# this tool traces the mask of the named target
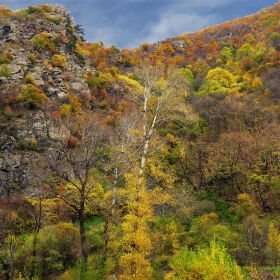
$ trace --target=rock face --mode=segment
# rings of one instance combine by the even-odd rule
[[[8,197],[11,193],[17,191],[21,188],[27,187],[26,173],[27,173],[28,158],[25,156],[18,153],[14,154],[15,153],[6,153],[0,157],[0,196]]]
[[[54,23],[34,14],[24,22],[14,19],[2,19],[3,23],[11,27],[8,35],[1,28],[0,33],[0,45],[2,48],[2,53],[7,54],[12,57],[11,62],[7,64],[10,70],[10,77],[0,77],[0,82],[3,88],[2,92],[6,97],[12,94],[18,94],[20,89],[20,85],[25,83],[24,78],[27,73],[31,73],[35,79],[35,85],[42,87],[44,91],[50,98],[55,99],[59,96],[64,99],[68,93],[72,91],[77,94],[90,91],[83,75],[87,69],[80,65],[78,58],[71,52],[69,52],[63,40],[67,40],[67,26],[66,19],[62,20],[59,25]],[[65,56],[66,58],[66,66],[62,68],[52,67],[50,62],[54,53]],[[50,42],[50,47],[44,46],[44,43],[34,43],[34,39],[43,34],[48,42]],[[58,10],[55,15],[57,17],[57,13],[64,15],[69,14],[65,8],[53,8]],[[36,62],[30,60],[30,55],[36,55]],[[64,76],[71,77],[71,81],[67,82]],[[47,65],[46,60],[49,64]]]
[[[0,108],[3,112],[5,107],[9,107],[18,113],[6,118],[0,115],[0,153],[0,196],[6,196],[28,186],[32,179],[29,170],[30,163],[38,154],[33,151],[30,145],[31,141],[36,141],[39,148],[45,151],[49,148],[57,146],[57,141],[69,138],[69,131],[63,126],[61,122],[51,117],[54,111],[59,111],[61,105],[68,102],[68,96],[73,95],[89,94],[90,90],[84,78],[84,74],[91,70],[83,64],[80,58],[67,43],[69,39],[75,40],[75,33],[72,28],[73,21],[68,10],[59,6],[48,6],[52,9],[47,12],[37,12],[20,16],[15,14],[8,18],[0,19]],[[48,100],[45,106],[28,109],[27,104],[20,99],[22,86],[31,83],[24,78],[30,73],[33,78],[32,84],[47,96]],[[66,59],[65,65],[52,62],[55,54]],[[8,67],[8,74],[2,74],[3,67]]]

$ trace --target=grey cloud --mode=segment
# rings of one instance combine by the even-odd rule
[[[147,37],[143,38],[143,40],[150,43],[170,37],[173,37],[177,35],[181,35],[186,32],[190,32],[198,30],[211,25],[215,23],[215,18],[211,14],[207,17],[202,17],[198,15],[192,14],[174,14],[167,17],[163,17],[156,25],[152,27]]]

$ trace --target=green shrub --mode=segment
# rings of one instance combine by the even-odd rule
[[[86,61],[84,56],[76,51],[74,51],[75,56],[76,56],[81,64],[84,65],[86,64]]]
[[[48,40],[47,34],[43,33],[37,35],[36,36],[32,41],[33,44],[35,48],[41,49],[45,49],[47,48],[49,43],[49,38]]]
[[[35,279],[58,279],[58,274],[61,274],[62,272],[75,266],[75,265],[79,259],[79,231],[72,224],[60,223],[59,224],[43,227],[39,232],[37,236],[36,251],[36,258],[32,257],[32,251],[34,239],[34,235],[27,236],[21,245],[21,249],[17,252],[20,259],[26,258],[25,265],[27,272],[31,272],[33,264],[35,264],[35,269],[34,273],[38,278]]]
[[[250,43],[246,43],[244,44],[237,50],[236,55],[237,60],[240,61],[244,58],[247,57],[251,57],[254,53],[255,55],[255,49]]]
[[[106,109],[110,107],[109,103],[107,101],[103,100],[99,105],[101,109]]]
[[[42,9],[40,7],[36,6],[28,6],[27,12],[29,15],[37,12],[42,12]]]
[[[30,141],[30,149],[33,150],[37,150],[38,144],[36,139],[32,138]]]
[[[43,12],[50,13],[52,12],[52,6],[47,4],[42,4],[39,6]]]
[[[9,77],[11,73],[11,71],[9,67],[8,68],[7,64],[3,64],[0,68],[0,77]]]
[[[33,84],[34,85],[35,84],[35,80],[34,76],[30,73],[27,73],[25,77],[25,82],[28,84]]]
[[[190,83],[193,83],[194,82],[194,78],[193,74],[191,70],[187,68],[183,68],[182,70],[181,68],[181,73],[185,76]]]
[[[35,64],[37,60],[37,58],[35,54],[29,54],[27,58],[28,58],[29,61],[33,64]]]
[[[55,17],[53,17],[49,18],[50,21],[58,25],[59,24],[62,22],[63,18],[59,16]]]
[[[17,16],[17,18],[22,19],[26,19],[28,15],[28,10],[26,8],[22,8],[16,12]]]
[[[97,86],[99,88],[103,87],[102,86],[98,78],[96,77],[92,77],[94,78],[90,78],[87,82],[89,86]]]
[[[57,37],[54,37],[50,39],[50,43],[52,43],[56,46],[58,46],[60,41],[59,40]]]
[[[12,60],[8,57],[7,56],[5,53],[4,55],[0,56],[0,64],[9,64],[11,61]]]
[[[119,73],[119,69],[115,67],[112,67],[108,69],[110,74],[114,77],[118,77],[117,76]]]
[[[280,36],[280,34],[277,32],[275,32],[272,34],[271,35],[269,38],[270,41],[273,41],[279,38]]]
[[[5,34],[9,33],[11,30],[11,26],[7,24],[5,24],[2,28]]]
[[[41,33],[36,35],[34,39],[32,41],[33,44],[35,49],[39,50],[42,49],[47,49],[54,53],[56,49],[56,47],[59,43],[58,39],[54,37],[51,37],[50,39],[50,35],[47,33],[43,32]]]
[[[241,269],[231,257],[226,250],[223,243],[212,240],[209,248],[198,248],[197,252],[189,250],[186,246],[179,254],[178,253],[170,264],[170,266],[174,271],[165,276],[165,280],[179,280],[183,279],[187,280],[198,279],[205,280],[209,279],[232,280],[242,280],[246,278]]]

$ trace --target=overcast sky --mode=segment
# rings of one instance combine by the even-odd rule
[[[44,1],[40,0],[1,0],[0,5],[4,5],[13,10],[43,3],[55,4],[63,6],[69,10],[76,24],[81,24],[85,30],[85,39],[90,42],[102,41],[108,47],[113,44],[120,48],[131,48],[136,47],[145,42],[151,43],[188,32],[198,31],[203,28],[251,14],[275,4],[278,0],[174,0],[59,0],[55,1],[49,0]]]

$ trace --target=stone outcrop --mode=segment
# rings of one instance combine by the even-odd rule
[[[29,158],[21,154],[17,153],[11,153],[7,152],[0,156],[0,197],[3,196],[8,197],[12,193],[18,191],[22,188],[27,187],[27,181],[26,174],[29,170],[27,169]]]
[[[78,95],[91,92],[83,76],[92,69],[83,65],[73,51],[68,49],[66,45],[68,33],[67,24],[73,21],[68,10],[59,6],[52,6],[52,10],[47,17],[42,13],[36,13],[22,17],[13,17],[1,20],[1,24],[10,28],[0,28],[0,57],[4,55],[9,58],[6,63],[10,71],[9,75],[0,77],[0,106],[1,100],[16,100],[20,95],[21,86],[26,84],[25,77],[29,72],[34,78],[34,85],[42,90],[49,99],[46,107],[29,110],[24,102],[17,100],[17,108],[22,112],[19,117],[13,117],[4,121],[0,121],[0,197],[27,188],[32,179],[28,164],[36,157],[41,155],[37,151],[47,152],[49,148],[56,147],[58,141],[67,139],[71,133],[59,121],[52,118],[47,106],[56,106],[56,111],[65,102],[70,94]],[[36,47],[33,42],[38,34],[43,34],[49,40],[53,42],[52,48]],[[56,67],[51,64],[54,53],[66,57],[65,67]],[[32,139],[38,144],[38,150],[34,151],[29,147]],[[62,18],[57,24],[48,18],[58,18]],[[34,60],[30,59],[30,55],[36,56]]]
[[[33,14],[28,18],[19,20],[18,18],[2,19],[3,23],[11,27],[7,34],[3,29],[0,29],[0,43],[3,53],[8,53],[13,57],[8,66],[11,72],[9,77],[0,77],[0,81],[3,91],[6,95],[10,95],[12,90],[19,91],[19,86],[24,83],[24,76],[29,72],[34,76],[36,86],[43,87],[47,95],[55,99],[59,93],[60,98],[68,96],[66,93],[72,91],[76,94],[90,91],[83,75],[88,69],[81,65],[77,57],[72,52],[68,52],[65,44],[63,40],[67,40],[67,33],[66,18],[70,16],[70,12],[65,8],[58,6],[53,6],[53,12],[48,16],[56,17],[61,16],[64,18],[58,25],[48,20],[41,15]],[[49,40],[56,39],[56,49],[55,51],[42,48],[36,49],[32,42],[37,35],[43,33]],[[48,67],[43,63],[45,59],[50,63],[54,53],[66,56],[67,60],[66,65],[63,69]],[[32,63],[28,58],[30,54],[37,53],[37,61]],[[66,83],[64,78],[65,74],[72,77],[71,82]]]

